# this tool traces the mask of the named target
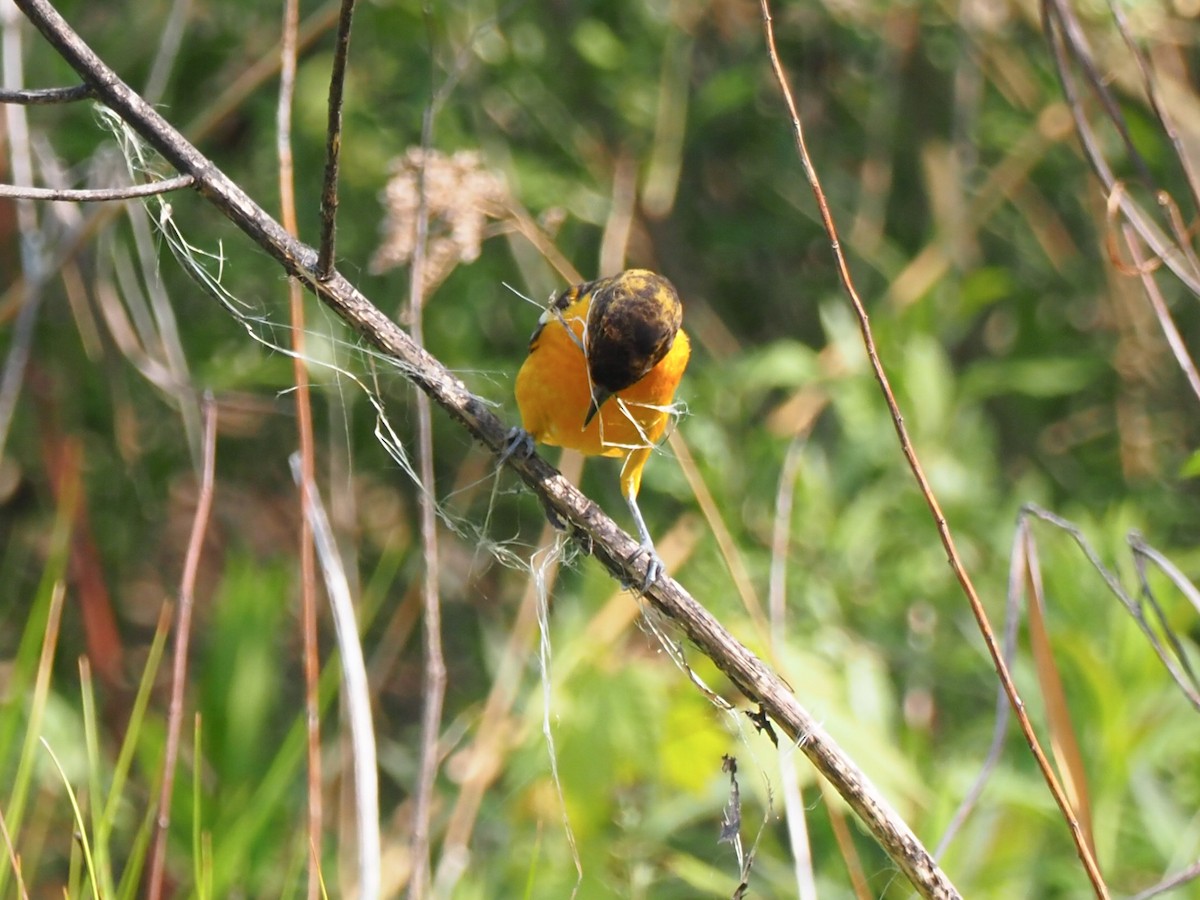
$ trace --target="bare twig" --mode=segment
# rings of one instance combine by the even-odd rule
[[[335,263],[336,217],[338,204],[338,186],[345,77],[352,20],[354,9],[354,0],[342,0],[329,85],[326,160],[320,206],[321,212],[321,226],[320,247],[317,268],[317,278],[327,279]]]
[[[171,696],[168,717],[168,727],[151,869],[146,896],[152,900],[157,900],[162,894],[166,863],[166,842],[169,825],[187,674],[191,622],[194,605],[194,592],[200,557],[212,505],[214,490],[215,452],[217,425],[217,407],[211,394],[206,394],[203,403],[204,428],[201,484],[180,585],[178,616],[175,638]]]
[[[189,175],[182,175],[156,182],[111,189],[59,189],[28,187],[0,184],[0,198],[42,201],[97,202],[119,201],[158,195],[189,187],[194,183],[195,179]]]
[[[82,84],[68,87],[33,89],[20,89],[0,88],[0,103],[24,105],[45,105],[74,102],[94,96],[93,89],[88,85]]]
[[[484,402],[336,271],[324,282],[315,277],[316,252],[293,237],[125,83],[74,33],[48,0],[14,0],[49,42],[119,116],[180,171],[195,175],[204,196],[291,275],[295,275],[367,342],[396,361],[402,372],[490,451],[500,456],[507,446],[508,428]],[[750,703],[761,708],[830,781],[897,866],[925,898],[950,898],[960,896],[897,812],[774,673],[739,642],[675,580],[663,576],[645,593],[648,600],[683,631],[686,637],[723,672]],[[594,557],[614,577],[626,583],[643,583],[647,564],[637,542],[539,456],[512,454],[505,462],[567,526],[587,532]]]
[[[966,596],[999,678],[1045,780],[1070,829],[1077,852],[1098,897],[1107,898],[1108,892],[1079,822],[1039,743],[995,636],[985,609],[959,555],[945,516],[918,459],[876,347],[867,312],[855,287],[828,204],[806,144],[803,128],[787,78],[778,57],[768,0],[760,0],[769,57],[789,113],[799,156],[816,201],[824,229],[829,237],[840,282],[852,305],[872,369],[883,393],[903,453],[924,497],[952,569]]]

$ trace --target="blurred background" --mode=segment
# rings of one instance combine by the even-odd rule
[[[694,349],[674,438],[647,468],[640,504],[672,573],[743,642],[766,657],[931,848],[983,767],[994,727],[996,678],[872,377],[767,59],[759,7],[749,0],[419,4],[378,0],[356,10],[346,94],[337,267],[383,310],[405,324],[416,165],[424,158],[432,231],[424,326],[427,347],[514,424],[513,381],[545,298],[575,279],[651,267],[678,285]],[[287,463],[298,442],[291,359],[264,343],[289,347],[286,282],[276,264],[194,194],[169,197],[178,232],[234,299],[241,322],[190,278],[141,206],[0,206],[0,345],[11,413],[0,449],[0,802],[31,897],[82,896],[86,882],[63,777],[40,750],[26,770],[22,747],[44,734],[86,810],[112,796],[103,830],[119,892],[136,893],[161,775],[171,665],[153,647],[164,604],[176,598],[199,485],[200,394],[213,391],[219,416],[214,509],[203,547],[167,871],[173,896],[304,896],[307,859],[298,500]],[[1187,576],[1197,572],[1196,405],[1078,143],[1035,3],[830,0],[774,5],[778,46],[853,274],[913,441],[986,607],[1000,628],[1018,510],[1033,501],[1073,521],[1131,592],[1137,585],[1125,535],[1136,528]],[[536,498],[435,408],[435,492],[444,513],[439,574],[448,680],[431,830],[439,896],[569,897],[583,865],[578,897],[730,897],[740,880],[733,848],[716,842],[730,786],[721,755],[737,756],[753,897],[796,894],[778,753],[744,719],[716,710],[639,623],[639,605],[584,555],[571,555],[549,587],[550,701],[559,783],[552,779],[531,603],[545,520]],[[378,440],[374,394],[401,447],[415,456],[414,387],[306,295],[319,480],[356,593],[376,716],[387,892],[405,888],[422,706],[421,553],[414,482]],[[1047,627],[1087,776],[1098,861],[1114,893],[1134,894],[1200,857],[1198,719],[1133,622],[1065,533],[1036,524]],[[277,216],[278,3],[92,3],[64,0],[57,6],[92,47],[264,207]],[[967,897],[1083,897],[1089,890],[1068,833],[1020,736],[1011,730],[997,768],[942,864]],[[1196,216],[1182,164],[1147,102],[1131,52],[1103,2],[1075,10],[1141,159],[1101,132],[1115,174],[1169,192],[1187,229]],[[795,763],[820,896],[909,896],[903,877],[799,757]],[[301,238],[315,245],[336,5],[303,2],[293,135]],[[106,187],[127,165],[91,103],[23,109],[36,184]],[[325,837],[319,855],[330,896],[351,896],[353,830],[331,623],[322,611]],[[1194,3],[1121,5],[1179,120],[1196,121]],[[72,84],[78,79],[22,21],[26,85]],[[1186,653],[1195,654],[1200,618],[1185,596],[1160,577],[1150,582]],[[629,529],[613,460],[587,462],[580,486]],[[1195,345],[1200,309],[1178,279],[1155,273],[1185,345]],[[1037,726],[1047,719],[1025,640],[1013,666]],[[37,666],[58,581],[66,587],[53,664]],[[715,691],[736,702],[736,692],[694,651],[687,660]],[[14,181],[12,113],[0,130],[2,182]],[[787,611],[770,641],[769,595]],[[0,896],[20,896],[6,863]],[[427,109],[433,138],[420,150]]]

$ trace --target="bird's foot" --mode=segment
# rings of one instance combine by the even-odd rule
[[[514,456],[526,460],[534,454],[534,439],[531,433],[519,426],[515,426],[507,432],[505,445],[499,457],[501,465]]]
[[[665,566],[662,560],[658,555],[652,543],[643,542],[629,559],[630,564],[635,564],[641,555],[646,557],[646,570],[639,589],[644,593],[665,574]],[[626,583],[626,588],[632,588],[632,584]]]

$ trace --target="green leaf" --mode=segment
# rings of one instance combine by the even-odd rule
[[[1022,360],[984,361],[976,363],[964,374],[962,382],[963,395],[971,399],[984,399],[994,396],[1013,393],[1042,398],[1064,396],[1076,393],[1091,384],[1106,366],[1096,358],[1072,357],[1045,357],[1040,359]]]

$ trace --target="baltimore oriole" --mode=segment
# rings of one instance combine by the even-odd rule
[[[638,528],[641,544],[638,552],[648,554],[645,588],[664,571],[637,503],[644,466],[670,420],[675,391],[690,358],[690,341],[681,327],[683,306],[673,285],[665,278],[648,270],[632,269],[615,276],[573,286],[556,295],[541,316],[530,341],[529,354],[517,375],[515,391],[524,429],[513,429],[509,451],[532,452],[532,441],[578,450],[586,455],[623,456],[620,487]]]

